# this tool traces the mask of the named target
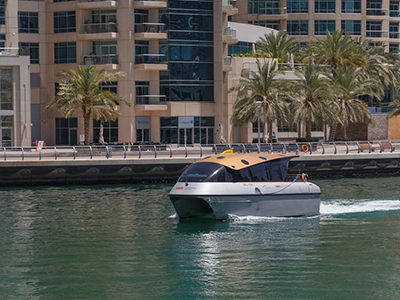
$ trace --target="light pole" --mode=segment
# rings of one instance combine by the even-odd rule
[[[256,101],[257,110],[258,114],[258,144],[260,144],[260,110],[262,103],[261,101]]]

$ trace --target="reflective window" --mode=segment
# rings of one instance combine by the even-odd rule
[[[39,43],[19,43],[19,49],[20,47],[22,51],[21,52],[25,53],[29,53],[30,57],[30,63],[33,64],[39,64]],[[27,52],[24,52],[25,51]]]
[[[287,31],[288,35],[308,35],[308,20],[288,20],[287,23]]]
[[[287,13],[308,13],[308,0],[287,0]]]
[[[342,10],[341,8],[342,13],[361,13],[361,0],[345,0],[347,1],[342,1]]]
[[[54,12],[54,33],[76,32],[76,16],[75,11],[68,11],[66,12]]]
[[[327,30],[330,32],[335,31],[335,20],[315,20],[314,27],[314,34],[317,35],[325,35]]]
[[[38,33],[38,27],[39,23],[38,18],[38,13],[36,12],[18,12],[19,28],[19,33]]]
[[[0,0],[0,25],[5,25],[5,0]]]
[[[0,116],[0,137],[1,141],[0,145],[3,147],[9,147],[13,146],[13,116]]]
[[[224,167],[219,164],[207,162],[203,162],[205,163],[196,163],[192,165],[182,174],[178,180],[178,182],[202,182],[206,181],[207,178],[212,176],[217,171],[222,167]],[[214,177],[213,181],[216,181]]]
[[[100,126],[102,123],[103,127],[103,135],[104,141],[105,143],[118,142],[118,119],[114,121],[105,122],[101,122],[96,120],[93,120],[93,141],[94,143],[98,143],[100,138],[101,128]]]
[[[54,50],[55,64],[68,63],[76,63],[76,42],[65,42],[61,43],[55,43],[54,46]]]
[[[335,13],[335,0],[315,0],[315,13]]]
[[[399,2],[397,1],[391,1],[390,4],[390,17],[400,17],[399,6]]]
[[[10,69],[0,69],[0,110],[13,110],[13,89],[12,74],[12,70]]]
[[[378,21],[367,21],[366,32],[366,36],[369,37],[381,37],[382,35],[382,23]]]
[[[116,13],[118,12],[115,10],[95,10],[93,11],[92,12],[92,23],[95,24],[115,23],[117,22]]]
[[[228,54],[239,53],[244,54],[253,52],[252,51],[252,44],[254,43],[246,42],[239,42],[237,43],[232,45],[228,45]]]
[[[77,118],[56,118],[55,122],[56,124],[56,145],[70,145],[72,146],[77,144]]]
[[[248,24],[250,24],[263,27],[271,28],[276,30],[280,30],[280,22],[278,21],[248,21]]]
[[[342,20],[341,23],[341,29],[344,30],[344,34],[359,35],[361,35],[361,21],[359,20]]]

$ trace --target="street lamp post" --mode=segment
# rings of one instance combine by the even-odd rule
[[[257,101],[256,103],[258,116],[258,144],[260,144],[260,110],[262,103],[261,101]]]

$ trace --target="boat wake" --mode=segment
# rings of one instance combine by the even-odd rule
[[[350,214],[359,213],[380,212],[384,212],[400,210],[400,200],[388,200],[366,199],[338,199],[332,200],[322,201],[320,207],[320,215],[333,215]]]

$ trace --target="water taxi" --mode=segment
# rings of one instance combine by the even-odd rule
[[[307,174],[288,175],[288,168],[289,160],[298,155],[251,153],[233,153],[229,152],[204,158],[192,164],[182,174],[168,195],[180,219],[199,217],[210,217],[220,220],[228,219],[237,216],[282,217],[291,217],[310,216],[319,214],[321,192],[319,186],[307,181]]]

